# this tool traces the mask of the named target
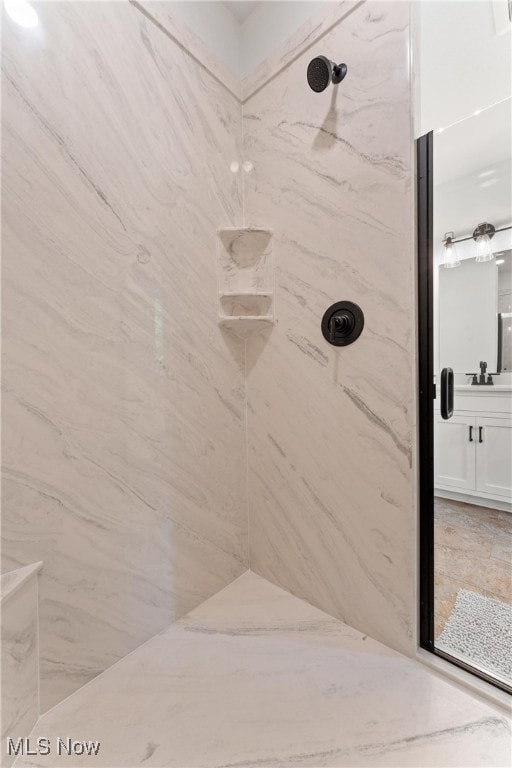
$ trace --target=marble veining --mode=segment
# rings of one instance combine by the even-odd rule
[[[14,762],[14,756],[5,753],[6,742],[9,737],[28,736],[38,717],[39,711],[38,598],[38,574],[41,564],[35,564],[1,575],[2,597],[0,606],[1,612],[1,702],[2,724],[1,732],[2,752],[1,765],[7,768]]]
[[[138,766],[214,768],[325,766],[339,767],[372,766],[434,768],[506,766],[510,763],[510,718],[502,711],[480,701],[441,678],[416,661],[404,657],[248,571],[237,580],[41,718],[32,737],[43,735],[51,739],[52,753],[47,757],[19,757],[16,768],[89,766],[119,768]],[[55,740],[63,734],[77,740],[100,741],[98,756],[57,756]]]
[[[416,605],[416,524],[413,459],[414,401],[414,280],[411,101],[408,65],[409,6],[400,2],[366,2],[356,7],[309,49],[296,58],[244,104],[244,156],[255,168],[245,181],[245,224],[272,227],[276,268],[275,327],[270,337],[247,345],[250,565],[257,573],[398,650],[412,654],[415,646]],[[333,348],[323,339],[320,323],[326,308],[339,299],[357,302],[365,312],[365,329],[358,342],[347,348]],[[349,71],[343,83],[318,95],[307,88],[305,74],[310,57],[319,52],[347,62]]]
[[[3,451],[2,568],[7,571],[43,559],[45,566],[40,578],[41,661],[41,706],[44,711],[238,576],[247,566],[244,342],[225,337],[217,323],[216,229],[241,224],[241,181],[228,167],[240,155],[241,113],[239,100],[129,2],[114,3],[38,3],[39,28],[23,31],[4,14],[2,48]]]

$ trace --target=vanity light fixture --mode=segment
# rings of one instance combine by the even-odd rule
[[[454,268],[460,266],[460,262],[454,242],[454,232],[449,232],[445,234],[443,243],[445,248],[444,255],[444,259],[443,266],[446,268]]]
[[[491,224],[485,222],[478,225],[475,229],[472,235],[460,238],[454,238],[453,232],[446,233],[443,240],[445,251],[443,266],[449,268],[460,266],[460,261],[454,250],[454,244],[474,239],[476,245],[476,262],[482,263],[494,259],[495,255],[492,249],[491,240],[497,232],[512,230],[512,225],[501,227],[497,229]]]
[[[476,262],[483,263],[491,260],[494,258],[494,254],[492,250],[491,239],[494,235],[496,230],[494,226],[485,222],[477,226],[473,233],[473,238],[476,243]]]

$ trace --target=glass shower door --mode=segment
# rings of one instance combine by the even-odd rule
[[[429,276],[421,265],[422,245],[420,240],[420,279],[429,281],[430,294],[420,285],[420,314],[422,298],[428,303],[430,323],[420,322],[420,342],[423,335],[423,381],[427,367],[435,383],[421,445],[422,452],[431,450],[431,465],[422,459],[422,645],[505,688],[512,686],[512,652],[510,630],[512,623],[512,366],[510,362],[512,273],[512,209],[511,104],[509,99],[430,136]]]

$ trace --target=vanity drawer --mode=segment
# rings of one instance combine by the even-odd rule
[[[482,391],[478,393],[474,393],[466,390],[459,392],[456,387],[454,395],[454,413],[462,412],[480,412],[512,415],[512,392],[486,391]]]

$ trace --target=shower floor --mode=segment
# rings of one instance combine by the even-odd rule
[[[486,704],[435,675],[420,663],[402,656],[253,574],[248,572],[161,634],[156,636],[44,715],[31,736],[31,745],[39,737],[49,738],[52,751],[48,757],[19,757],[15,766],[89,766],[115,768],[134,766],[214,767],[357,766],[444,766],[508,766],[510,762],[510,722],[505,713]],[[58,739],[101,742],[97,757],[57,755]]]

